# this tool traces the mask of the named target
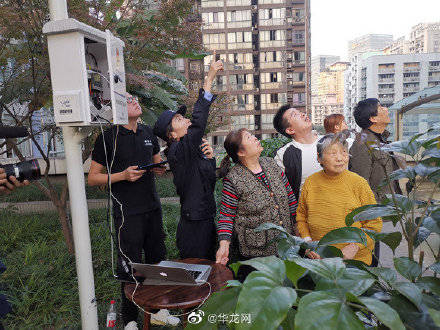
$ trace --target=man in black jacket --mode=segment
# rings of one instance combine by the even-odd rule
[[[180,197],[181,211],[181,218],[177,227],[176,241],[181,258],[204,258],[215,260],[216,233],[214,220],[216,212],[216,204],[214,198],[214,193],[216,178],[216,163],[211,146],[203,138],[207,123],[210,106],[216,97],[211,94],[211,85],[218,71],[224,69],[221,61],[213,61],[203,87],[199,92],[199,97],[195,104],[191,121],[183,117],[186,107],[181,107],[177,113],[170,110],[163,112],[155,124],[154,133],[168,143],[167,159],[174,176],[174,183]]]
[[[284,105],[279,109],[274,118],[273,123],[276,130],[281,134],[293,140],[278,150],[275,159],[277,163],[284,171],[288,179],[297,200],[299,200],[299,196],[301,188],[306,178],[312,174],[323,169],[317,161],[317,154],[316,145],[320,137],[312,129],[312,123],[306,114],[288,105]]]

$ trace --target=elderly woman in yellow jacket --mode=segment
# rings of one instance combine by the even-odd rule
[[[361,206],[376,203],[374,195],[366,180],[360,176],[347,170],[349,158],[347,143],[344,138],[343,134],[327,134],[319,140],[317,145],[318,161],[324,169],[306,178],[301,194],[297,212],[297,227],[302,238],[306,240],[319,240],[326,234],[331,231],[345,226],[345,218],[348,213]],[[373,240],[367,234],[367,246],[357,243],[334,244],[341,251],[345,259],[355,259],[370,265],[372,261],[372,253],[374,246]],[[382,228],[382,220],[378,218],[373,220],[355,222],[353,226],[380,232]],[[308,251],[307,255],[311,258],[316,259],[321,258],[316,252]]]

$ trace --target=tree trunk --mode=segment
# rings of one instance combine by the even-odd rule
[[[74,255],[74,245],[72,233],[71,228],[68,221],[68,217],[66,204],[62,205],[60,204],[62,203],[55,203],[57,210],[64,238],[70,255]]]

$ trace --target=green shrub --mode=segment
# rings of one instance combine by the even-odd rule
[[[7,267],[5,273],[0,276],[0,289],[8,298],[13,307],[13,312],[9,314],[3,322],[6,329],[39,329],[48,328],[59,329],[63,328],[80,329],[81,319],[74,257],[68,254],[60,228],[56,213],[31,214],[25,216],[5,211],[1,211],[0,219],[0,257]],[[95,281],[95,293],[98,306],[99,324],[103,327],[110,300],[115,299],[119,307],[120,299],[120,285],[113,277],[111,268],[110,241],[105,209],[100,210],[91,210],[89,215],[93,262]],[[178,254],[175,244],[175,235],[180,207],[176,205],[163,205],[164,223],[167,234],[166,243],[169,258],[176,258]]]

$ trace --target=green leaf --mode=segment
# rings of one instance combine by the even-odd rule
[[[423,219],[423,226],[431,232],[435,233],[440,234],[440,219],[434,219],[431,217],[427,217]]]
[[[320,291],[307,294],[300,300],[297,313],[295,317],[295,329],[307,330],[312,329],[320,330],[325,329],[342,329],[359,330],[364,329],[362,324],[351,309],[342,298],[331,292],[321,291]]]
[[[394,264],[395,268],[402,276],[411,281],[414,282],[418,276],[420,276],[422,272],[421,268],[418,263],[406,257],[400,257],[398,258],[394,258]]]
[[[416,307],[420,309],[421,308],[422,300],[422,295],[421,291],[414,283],[402,282],[394,282],[396,283],[391,283],[392,287],[404,296],[413,303]]]
[[[374,149],[383,151],[388,152],[395,152],[411,156],[411,157],[415,156],[421,147],[421,143],[416,140],[415,141],[401,140],[403,141],[398,141],[376,147]]]
[[[239,261],[240,264],[244,265],[248,265],[256,269],[274,280],[280,284],[282,284],[286,276],[286,271],[284,262],[278,258],[274,256],[269,256],[265,257],[259,257],[244,261]]]
[[[299,279],[303,276],[306,271],[306,269],[298,265],[295,262],[287,261],[288,260],[284,261],[286,270],[286,275],[292,282],[296,288],[298,288],[297,283]]]
[[[335,280],[341,277],[344,273],[345,269],[345,265],[341,258],[316,259],[315,260],[311,259],[295,258],[294,261],[296,264],[313,272],[323,277],[330,279]]]
[[[243,285],[243,288],[238,299],[236,311],[237,314],[251,314],[251,323],[240,323],[236,325],[236,329],[276,329],[286,316],[288,311],[296,301],[297,295],[294,289],[282,286],[271,278],[267,277],[265,273],[257,271],[250,274],[246,279]]]
[[[397,278],[397,274],[395,270],[389,268],[381,267],[366,267],[367,270],[374,275],[391,285],[392,283],[396,282]]]
[[[392,308],[386,304],[378,300],[370,298],[364,297],[358,297],[359,301],[367,307],[370,311],[374,313],[379,320],[381,322],[392,330],[404,330],[405,328],[400,318],[398,313]]]
[[[236,280],[228,280],[227,283],[227,287],[238,287],[242,286],[242,283],[240,281]]]
[[[349,227],[355,222],[354,217],[355,216],[363,211],[371,208],[374,207],[383,206],[379,204],[371,204],[369,205],[365,205],[357,208],[348,214],[347,215],[345,219],[346,226]]]
[[[431,270],[438,274],[440,273],[440,262],[433,264],[430,266],[429,267]]]
[[[212,295],[206,302],[201,309],[204,313],[204,317],[202,318],[202,322],[198,324],[194,324],[188,323],[185,329],[209,330],[213,329],[213,324],[208,321],[208,315],[213,314],[217,315],[220,314],[224,314],[229,315],[234,313],[236,308],[238,298],[241,291],[241,287],[236,287],[213,293]]]
[[[367,244],[367,239],[365,234],[360,228],[354,227],[343,227],[331,231],[324,235],[319,242],[319,245],[329,245],[341,243],[360,243],[366,246]]]
[[[430,308],[428,310],[429,314],[433,320],[436,325],[440,327],[440,311]]]
[[[256,232],[260,232],[272,229],[274,229],[286,234],[286,235],[290,235],[286,230],[286,229],[280,226],[273,223],[272,223],[267,222],[260,225],[256,228],[253,230]]]
[[[439,296],[440,296],[440,279],[435,277],[421,277],[416,283],[417,286],[423,290],[428,291]]]
[[[378,233],[372,230],[363,230],[375,241],[380,241],[382,242],[391,248],[393,252],[393,254],[395,253],[395,249],[400,245],[402,239],[402,235],[400,232],[382,233]]]
[[[282,330],[294,330],[294,326],[295,320],[296,310],[291,308],[288,312],[286,317],[281,324]]]
[[[408,300],[404,297],[400,295],[392,295],[389,303],[387,304],[399,313],[401,319],[405,325],[408,329],[425,330],[437,329],[431,318],[426,310],[420,311]]]
[[[391,205],[371,205],[370,207],[357,214],[353,217],[353,221],[362,221],[375,219],[379,217],[390,216],[395,216],[399,214],[398,210],[393,206]]]
[[[320,278],[316,284],[315,291],[325,291],[337,289],[342,292],[349,292],[356,296],[363,294],[367,290],[374,284],[376,280],[367,272],[359,269],[353,268],[347,268],[342,277],[341,277],[336,280],[332,280],[325,278]]]
[[[333,246],[329,245],[325,246],[319,246],[317,250],[316,251],[321,257],[322,258],[334,258],[336,257],[343,258],[343,255],[341,250]]]
[[[298,245],[293,245],[291,240],[287,237],[282,239],[278,240],[277,244],[278,256],[283,260],[291,260],[295,257],[298,257],[299,255],[300,246]]]
[[[440,157],[440,149],[437,147],[434,148],[426,150],[422,153],[422,157],[424,158],[425,157],[435,158],[439,159]]]

